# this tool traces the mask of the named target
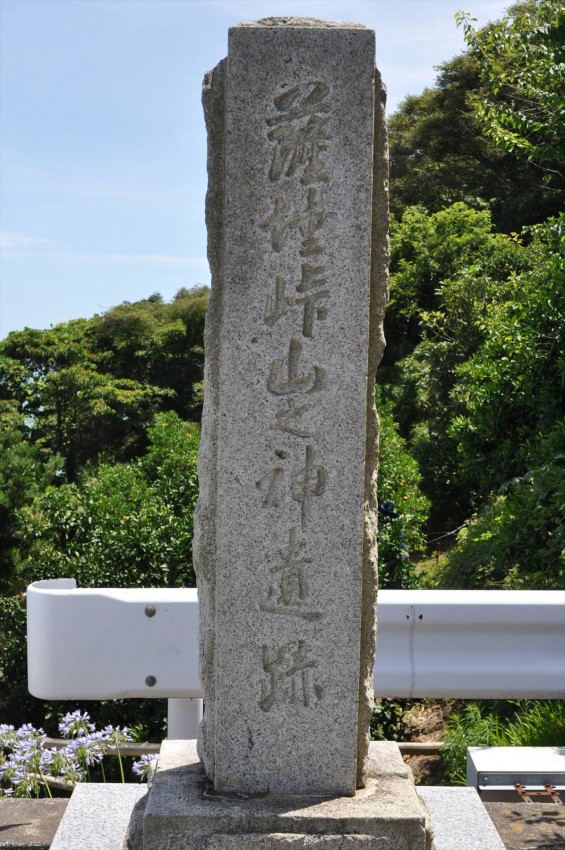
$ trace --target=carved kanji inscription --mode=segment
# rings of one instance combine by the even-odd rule
[[[292,396],[285,398],[285,405],[275,413],[276,422],[270,426],[273,429],[277,429],[302,438],[308,438],[313,436],[313,432],[309,429],[304,421],[303,414],[312,408],[312,404],[306,403],[299,404]]]
[[[267,713],[276,705],[307,706],[322,699],[324,689],[316,675],[319,662],[314,656],[306,639],[299,639],[271,649],[265,643],[262,647],[262,659],[263,669],[267,676],[261,682],[261,694],[258,705]]]
[[[277,195],[274,202],[274,210],[259,224],[263,229],[270,230],[271,246],[275,253],[283,252],[288,243],[289,234],[297,230],[302,238],[299,253],[303,257],[318,255],[324,253],[325,249],[320,241],[318,233],[328,219],[335,216],[335,212],[326,210],[321,204],[316,187],[310,187],[307,193],[304,206],[293,208],[283,195]]]
[[[277,112],[266,119],[267,126],[272,127],[267,133],[267,138],[275,144],[268,176],[272,182],[277,182],[283,175],[287,177],[300,173],[300,181],[305,185],[329,181],[326,163],[322,158],[323,154],[327,149],[327,143],[332,138],[328,129],[330,106],[328,101],[329,87],[326,83],[318,81],[311,84],[301,84],[291,88],[274,98],[274,105]]]
[[[289,344],[289,350],[286,365],[278,359],[272,362],[267,381],[267,388],[272,394],[280,396],[292,394],[308,394],[320,390],[324,387],[326,378],[326,371],[317,365],[313,366],[312,371],[300,374],[300,362],[303,346],[299,339],[292,337]]]
[[[323,495],[325,491],[328,475],[327,471],[323,466],[315,464],[315,449],[313,445],[306,445],[306,459],[304,467],[298,472],[292,474],[292,497],[301,504],[301,518],[302,530],[306,530],[310,519],[312,500]]]
[[[302,331],[304,336],[309,338],[313,337],[314,319],[323,320],[327,317],[327,306],[323,302],[330,294],[330,290],[322,288],[328,278],[323,276],[326,267],[313,265],[309,263],[303,263],[301,270],[301,281],[295,288],[300,293],[304,293],[302,297],[296,298],[296,304],[303,304],[303,320]]]
[[[267,298],[264,320],[269,324],[274,324],[280,318],[287,313],[289,306],[293,300],[285,295],[286,282],[283,276],[277,276],[274,295],[268,295]]]
[[[309,620],[321,619],[323,615],[321,611],[315,610],[312,606],[310,598],[310,591],[309,572],[313,559],[305,555],[304,550],[307,544],[305,539],[297,539],[296,527],[290,528],[288,545],[278,550],[280,559],[270,570],[271,580],[266,601],[262,602],[260,606],[262,610],[273,613],[279,613]]]

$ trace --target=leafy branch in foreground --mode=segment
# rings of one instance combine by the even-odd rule
[[[481,129],[495,144],[519,157],[524,157],[545,167],[563,172],[565,157],[565,7],[560,0],[527,0],[511,7],[507,16],[479,30],[475,29],[468,13],[460,12],[456,15],[457,24],[463,27],[465,39],[478,64],[483,90],[471,96],[471,103]]]

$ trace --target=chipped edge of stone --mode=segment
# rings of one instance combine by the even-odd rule
[[[379,72],[375,67],[374,88],[373,197],[370,276],[369,335],[369,348],[367,366],[367,422],[365,464],[365,490],[360,661],[357,750],[357,785],[362,788],[368,777],[368,752],[370,736],[370,722],[374,701],[373,673],[376,641],[376,609],[378,580],[377,557],[377,494],[376,490],[378,466],[379,422],[375,402],[375,377],[385,346],[383,325],[385,308],[388,300],[389,221],[388,202],[388,147],[385,110],[386,104],[386,91]]]
[[[208,257],[212,274],[211,294],[205,323],[204,340],[205,353],[204,384],[205,388],[201,440],[198,461],[199,497],[195,514],[193,550],[194,565],[198,583],[200,628],[199,665],[201,682],[207,697],[207,710],[199,729],[198,751],[207,773],[211,776],[215,774],[214,753],[215,717],[213,708],[215,691],[216,577],[216,512],[218,481],[218,465],[220,414],[218,402],[219,361],[221,356],[223,280],[223,188],[225,168],[225,110],[227,59],[223,59],[214,69],[206,73],[203,83],[202,96],[208,139],[208,169],[209,179],[206,200],[206,220],[208,235]]]
[[[272,16],[250,22],[242,22],[231,29],[235,29],[249,27],[270,27],[293,28],[325,28],[332,29],[336,28],[362,30],[371,30],[367,26],[358,23],[346,21],[331,21],[323,19],[309,17],[289,16],[284,16],[280,17]]]

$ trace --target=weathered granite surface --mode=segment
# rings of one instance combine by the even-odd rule
[[[476,790],[470,787],[429,787],[419,786],[416,793],[426,806],[433,831],[433,850],[506,850],[485,809]]]
[[[0,802],[0,850],[49,850],[52,841],[68,803],[68,799],[48,799],[36,800],[3,798]]]
[[[147,792],[147,786],[141,785],[84,783],[76,786],[51,846],[51,850],[122,850],[133,806]]]
[[[563,808],[554,804],[490,803],[483,805],[475,790],[471,788],[417,787],[417,795],[427,803],[431,828],[435,833],[434,850],[502,850],[503,845],[507,850],[558,850],[565,847],[565,828]],[[143,785],[134,793],[131,785],[81,785],[67,819],[59,839],[58,850],[100,850],[103,838],[104,849],[121,848],[126,832],[124,816],[136,806],[128,848],[143,848],[141,824],[147,799]],[[49,847],[58,822],[68,801],[64,800],[0,800],[0,849],[5,850],[45,850]],[[317,836],[287,833],[275,833],[274,840],[285,846],[298,850],[304,845],[315,850],[352,850],[356,847],[379,848],[376,836],[354,836],[357,846],[342,834]],[[227,839],[239,850],[237,842],[243,840],[246,846],[271,849],[262,835],[248,834]],[[395,765],[401,775],[404,769],[389,749],[378,754],[379,764],[387,764],[393,772]],[[175,759],[174,753],[168,752],[174,770],[181,768],[183,759]],[[115,812],[119,801],[120,817],[106,817],[109,800],[109,810]],[[184,750],[195,758],[194,743]],[[496,836],[489,813],[503,841]],[[99,822],[105,819],[106,823],[101,831]],[[381,847],[388,848],[381,840]]]
[[[165,741],[144,814],[143,850],[217,850],[249,848],[256,850],[278,850],[289,847],[322,850],[423,850],[429,847],[424,810],[417,797],[410,772],[403,763],[397,745],[392,743],[371,743],[367,787],[352,797],[333,797],[314,795],[261,795],[225,794],[214,790],[198,759],[194,741]]]
[[[248,24],[230,29],[228,57],[204,78],[204,104],[209,136],[209,191],[206,205],[213,292],[206,327],[205,405],[199,470],[201,491],[196,523],[195,554],[201,617],[201,672],[206,708],[198,749],[217,791],[350,794],[364,781],[371,704],[376,590],[374,474],[377,426],[373,400],[374,373],[382,351],[382,321],[387,277],[386,141],[382,87],[374,68],[374,33],[360,26],[290,18]]]

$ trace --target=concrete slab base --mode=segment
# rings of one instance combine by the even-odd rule
[[[524,850],[524,848],[536,848],[536,850],[565,850],[565,805],[560,805],[552,802],[548,803],[535,802],[531,803],[519,802],[510,803],[500,802],[486,802],[484,805],[504,842],[506,850]]]
[[[262,795],[249,797],[215,792],[203,771],[196,752],[195,741],[164,741],[159,762],[143,813],[133,820],[128,847],[132,850],[262,850],[281,850],[285,848],[319,850],[427,850],[431,846],[425,811],[416,794],[410,770],[404,764],[397,745],[393,743],[372,743],[370,749],[370,780],[367,787],[352,797],[343,797]]]
[[[0,850],[48,850],[68,803],[68,799],[18,799],[2,798],[0,802]]]

